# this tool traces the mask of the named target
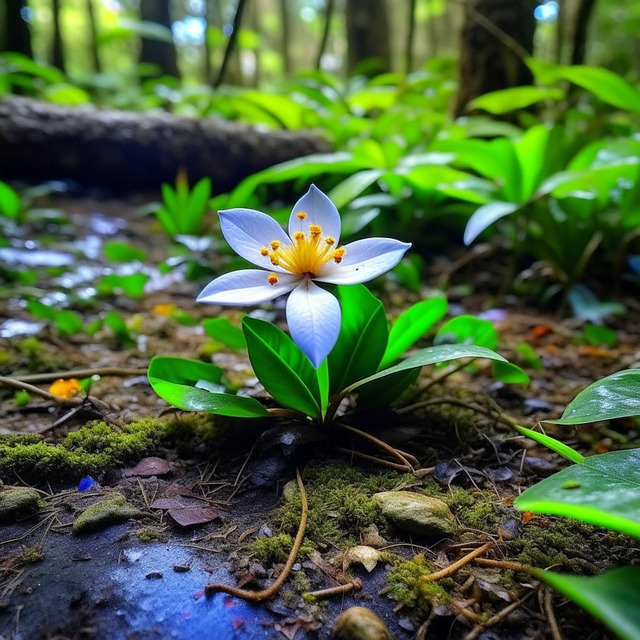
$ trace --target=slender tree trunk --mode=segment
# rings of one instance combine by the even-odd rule
[[[279,4],[281,20],[281,38],[281,53],[282,57],[284,74],[289,77],[292,71],[291,49],[290,45],[291,41],[291,19],[288,7],[287,0],[279,0]]]
[[[537,0],[467,0],[465,7],[465,20],[462,32],[459,75],[459,87],[454,112],[456,116],[463,115],[469,102],[475,98],[486,93],[511,87],[531,84],[533,80],[532,74],[522,59],[532,53],[535,24],[533,13]]]
[[[405,45],[405,71],[409,74],[413,68],[413,49],[415,36],[416,16],[416,8],[417,0],[409,0],[408,24],[407,35]]]
[[[236,46],[238,35],[242,22],[242,18],[246,5],[246,0],[238,0],[231,33],[225,50],[223,60],[217,77],[214,83],[214,88],[218,88],[223,82]]]
[[[2,37],[0,44],[5,51],[11,51],[21,53],[32,58],[32,52],[30,31],[28,23],[23,19],[22,12],[28,8],[26,0],[5,0],[5,21]]]
[[[91,37],[90,48],[91,46],[91,54],[93,65],[93,70],[97,73],[102,73],[102,67],[99,53],[98,42],[98,33],[97,20],[94,5],[94,0],[86,0],[86,7],[89,26]]]
[[[261,62],[261,47],[257,46],[252,52],[254,56],[254,65],[255,63],[252,85],[256,87],[260,86],[262,73]],[[248,9],[250,9],[249,14],[251,22],[251,28],[260,39],[261,36],[261,29],[259,17],[259,7],[257,2],[253,2]]]
[[[353,74],[362,62],[368,60],[369,64],[364,72],[370,76],[391,70],[390,35],[388,17],[384,0],[346,0],[346,24],[348,51],[347,64],[349,74]]]
[[[65,71],[65,64],[64,47],[61,24],[61,0],[52,0],[53,33],[52,46],[52,61],[53,65],[63,71]]]
[[[326,51],[329,39],[331,28],[331,23],[335,7],[335,0],[327,0],[324,18],[322,35],[320,44],[316,58],[315,68],[320,72],[322,65],[322,59]]]
[[[571,59],[571,65],[577,65],[584,64],[585,59],[587,39],[589,26],[594,10],[596,4],[596,0],[580,0],[576,14],[573,38],[573,45]]]
[[[139,57],[140,63],[146,63],[156,66],[159,70],[158,75],[166,75],[179,77],[176,48],[173,41],[167,42],[143,37]],[[141,0],[140,7],[140,14],[143,21],[154,22],[163,26],[170,30],[172,25],[169,0]]]

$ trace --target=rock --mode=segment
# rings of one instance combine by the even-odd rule
[[[26,513],[38,510],[41,506],[40,493],[34,489],[26,487],[12,487],[0,491],[0,521],[6,521],[21,513]]]
[[[146,515],[129,503],[124,496],[117,494],[114,496],[100,501],[93,504],[83,511],[75,520],[73,524],[73,532],[77,534],[98,530],[117,523],[123,522],[131,518],[138,518]]]
[[[374,494],[373,498],[379,505],[383,514],[391,520],[396,526],[409,532],[431,537],[449,535],[455,533],[457,529],[457,523],[447,504],[439,499],[408,491],[388,491]]]
[[[384,622],[373,612],[364,607],[354,606],[344,611],[336,620],[332,629],[332,638],[335,640],[394,640]]]

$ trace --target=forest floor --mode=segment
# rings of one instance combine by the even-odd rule
[[[374,454],[360,442],[317,437],[293,425],[219,419],[173,411],[151,390],[144,372],[152,355],[172,355],[214,361],[237,383],[259,398],[261,391],[244,355],[227,351],[204,334],[199,320],[222,313],[218,308],[194,304],[206,276],[195,283],[184,275],[212,261],[222,270],[221,244],[194,246],[179,259],[151,215],[143,215],[135,202],[56,195],[22,225],[10,229],[0,250],[0,375],[5,376],[0,392],[0,514],[10,498],[25,501],[0,523],[0,637],[8,640],[137,638],[328,638],[339,613],[356,604],[377,613],[394,638],[511,639],[608,638],[606,631],[579,608],[504,561],[513,561],[570,573],[593,574],[638,560],[637,543],[627,537],[567,520],[518,512],[511,503],[524,489],[566,465],[557,455],[523,438],[495,419],[496,405],[527,427],[560,416],[569,401],[590,382],[640,362],[639,310],[627,299],[629,312],[610,321],[619,341],[612,347],[586,344],[580,322],[534,309],[520,298],[508,296],[491,315],[501,339],[497,351],[518,364],[534,364],[521,345],[529,344],[542,366],[527,369],[532,381],[528,387],[496,383],[483,363],[453,373],[427,391],[438,403],[409,412],[354,413],[350,423],[415,456],[420,468],[412,475],[357,458],[358,453]],[[405,490],[439,498],[448,505],[457,522],[454,533],[423,537],[391,525],[371,496],[387,490]],[[447,292],[450,315],[487,312],[499,286],[500,268],[479,260],[452,275]],[[639,440],[634,420],[577,429],[548,426],[547,432],[586,454],[605,452]],[[257,604],[204,588],[214,582],[258,590],[270,585],[283,569],[302,515],[295,469],[299,469],[309,505],[306,536],[290,575],[276,597]],[[53,321],[35,317],[26,310],[25,299],[36,299],[48,307],[73,307],[85,326],[112,310],[126,321],[127,331],[115,322],[88,333],[61,334]],[[45,395],[25,394],[7,385],[6,377],[25,381],[46,391],[56,378],[93,378],[88,394],[65,405]],[[141,273],[149,275],[142,298],[125,296],[112,281],[96,291],[96,282],[107,275]],[[471,562],[439,583],[421,579],[489,542],[481,557],[498,561],[493,567]],[[129,243],[148,254],[143,263],[118,263],[103,257],[107,240]],[[388,280],[378,293],[394,314],[419,298]],[[427,257],[426,287],[435,287],[454,259]],[[484,409],[478,413],[446,402],[448,398],[470,401]],[[281,322],[282,306],[278,302],[265,316]],[[224,311],[234,322],[242,315],[237,309]],[[424,370],[422,381],[442,374]],[[37,490],[17,495],[14,487]],[[312,592],[339,587],[327,595]]]

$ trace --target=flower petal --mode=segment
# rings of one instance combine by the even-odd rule
[[[331,261],[324,265],[314,280],[335,284],[342,284],[346,285],[366,282],[382,274],[396,266],[410,247],[411,243],[404,243],[390,238],[369,238],[356,241],[345,246],[345,254],[339,265]]]
[[[335,297],[306,278],[296,287],[290,295],[287,302],[286,313],[289,330],[293,340],[298,346],[310,359],[314,367],[318,367],[327,356],[334,346],[338,338],[341,322],[341,312],[339,304]]]
[[[297,203],[293,207],[288,226],[289,234],[292,238],[295,232],[300,230],[307,232],[311,224],[320,226],[324,236],[332,236],[338,244],[341,228],[341,223],[340,216],[335,206],[329,198],[314,185],[311,185],[307,193],[299,199]],[[296,217],[299,212],[305,212],[307,217],[302,221]]]
[[[269,273],[263,270],[247,269],[225,274],[217,278],[207,285],[197,298],[198,302],[210,303],[222,305],[235,305],[242,306],[259,304],[271,300],[292,290],[299,281],[299,277],[289,274],[278,274],[278,282],[274,285],[268,284]]]
[[[239,255],[253,264],[273,271],[284,272],[283,268],[272,266],[269,257],[262,256],[260,252],[263,247],[268,247],[272,240],[276,240],[285,245],[289,245],[291,241],[284,231],[276,221],[268,215],[258,211],[250,209],[237,208],[219,211],[221,230],[230,247]]]

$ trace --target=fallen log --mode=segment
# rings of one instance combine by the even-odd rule
[[[220,193],[232,188],[249,175],[274,164],[313,153],[330,151],[330,144],[310,132],[264,131],[250,126],[213,118],[197,120],[165,113],[142,113],[111,110],[93,110],[64,107],[22,97],[8,96],[0,100],[0,179],[26,179],[30,180],[71,179],[86,185],[107,187],[114,190],[133,191],[156,189],[163,182],[174,182],[177,171],[184,168],[192,182],[204,176],[212,177],[215,192]]]

